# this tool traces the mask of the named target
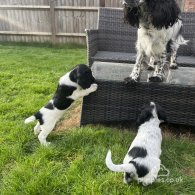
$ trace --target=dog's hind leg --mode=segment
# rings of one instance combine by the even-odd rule
[[[177,55],[177,51],[179,47],[179,45],[177,43],[173,42],[171,46],[171,50],[170,63],[170,68],[173,69],[177,69],[178,67],[176,61]]]
[[[176,62],[176,57],[177,53],[178,52],[174,51],[171,56],[170,67],[172,69],[177,69],[178,67],[177,63]]]
[[[180,35],[182,28],[182,26],[181,26],[177,35],[176,39],[174,40],[169,41],[168,44],[170,43],[170,47],[169,45],[170,51],[170,68],[173,69],[177,69],[178,67],[177,63],[176,62],[177,54],[178,48],[179,50],[180,45],[188,45],[186,44],[190,41],[189,40],[185,40],[181,34]]]
[[[37,135],[41,132],[41,130],[40,123],[38,121],[36,125],[34,128],[34,134]]]
[[[125,184],[129,184],[132,180],[132,174],[130,173],[124,172],[124,177],[123,181]]]
[[[46,139],[49,134],[53,129],[55,125],[55,123],[52,124],[46,123],[43,125],[41,125],[41,131],[38,136],[39,142],[40,140],[41,145],[47,146],[51,143],[49,142],[47,142]]]
[[[39,142],[40,140],[41,145],[47,146],[51,143],[49,142],[47,142],[46,139],[49,134],[47,131],[43,130],[42,130],[38,136]],[[50,132],[51,132],[51,131],[50,130]]]

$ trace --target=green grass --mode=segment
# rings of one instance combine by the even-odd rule
[[[136,134],[135,129],[128,131],[130,129],[118,126],[112,127],[97,125],[91,125],[80,128],[72,128],[65,131],[53,132],[49,135],[48,140],[52,142],[51,146],[47,148],[40,145],[32,130],[34,124],[28,125],[24,125],[24,119],[35,112],[51,98],[55,90],[59,77],[72,68],[76,64],[86,62],[86,49],[81,46],[70,45],[54,47],[50,45],[36,44],[10,44],[2,43],[0,46],[0,84],[1,88],[0,99],[0,193],[4,195],[23,194],[81,194],[85,195],[108,194],[125,194],[129,195],[134,194],[195,194],[195,182],[194,177],[195,163],[195,147],[194,138],[186,136],[174,136],[173,134],[165,132],[162,147],[162,162],[170,171],[169,182],[157,182],[147,187],[144,187],[134,182],[129,186],[122,183],[122,173],[116,173],[109,171],[106,167],[104,162],[107,151],[110,147],[113,153],[113,161],[117,163],[121,163],[130,143]],[[183,180],[176,183],[176,178],[180,178]],[[67,116],[70,116],[71,109],[67,112]]]

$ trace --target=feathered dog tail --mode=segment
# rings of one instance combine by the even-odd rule
[[[24,123],[27,124],[32,122],[37,119],[36,118],[34,115],[30,116],[29,118],[25,119]]]
[[[186,44],[190,41],[189,40],[185,40],[183,36],[181,35],[180,34],[177,38],[176,42],[180,45],[188,45]]]
[[[123,164],[117,165],[112,162],[111,155],[111,151],[109,150],[107,154],[106,159],[105,161],[107,166],[111,171],[118,172],[123,172],[134,173],[135,175],[136,171],[136,170],[133,164],[129,163],[131,164]]]

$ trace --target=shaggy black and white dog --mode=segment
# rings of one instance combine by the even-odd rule
[[[170,68],[175,69],[177,68],[176,60],[176,56],[179,46],[188,42],[183,38],[181,34],[182,26],[182,21],[180,17],[180,10],[175,0],[123,0],[124,10],[124,18],[126,22],[133,26],[138,28],[138,34],[136,46],[137,51],[137,55],[136,62],[134,66],[133,70],[129,77],[125,78],[125,83],[133,82],[137,82],[139,79],[141,69],[141,65],[145,62],[147,63],[149,57],[150,60],[149,65],[149,69],[154,69],[154,60],[156,63],[154,74],[149,77],[149,81],[154,82],[162,82],[164,77],[163,70],[168,61],[170,61]]]
[[[138,117],[137,122],[139,127],[137,135],[133,141],[124,159],[122,164],[117,165],[112,162],[111,155],[111,151],[109,150],[106,157],[106,164],[109,169],[116,172],[124,172],[124,182],[129,183],[132,179],[136,179],[137,181],[142,183],[143,185],[147,185],[153,183],[157,177],[160,169],[161,160],[160,162],[162,136],[160,126],[159,128],[160,123],[166,120],[166,116],[165,113],[159,105],[152,102],[141,109],[141,113]]]
[[[94,77],[93,77],[91,69],[86,65],[82,64],[76,66],[73,70],[67,73],[63,76],[60,78],[57,89],[53,97],[49,102],[48,104],[43,107],[36,113],[32,116],[26,119],[24,123],[29,123],[35,120],[39,120],[36,126],[34,127],[34,131],[35,135],[38,135],[39,142],[43,145],[47,145],[50,143],[46,141],[46,139],[49,134],[53,129],[54,128],[57,121],[61,118],[64,113],[65,109],[66,109],[71,105],[73,101],[81,97],[84,97],[97,90],[97,84],[94,83],[95,81]]]

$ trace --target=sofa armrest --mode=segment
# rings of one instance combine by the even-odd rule
[[[98,38],[99,40],[98,36],[99,38],[98,33],[99,31],[96,29],[86,29],[86,31],[85,29],[86,33],[87,49],[87,53],[88,63],[90,67],[93,63],[93,61],[92,57],[97,53],[98,49]]]

